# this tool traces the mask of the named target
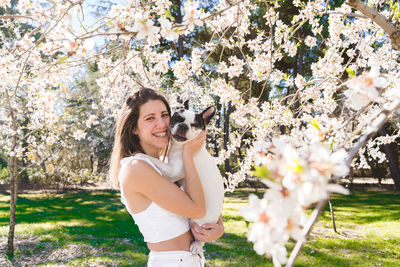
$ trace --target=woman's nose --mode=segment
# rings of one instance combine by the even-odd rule
[[[157,121],[157,126],[162,127],[168,126],[168,124],[163,118],[159,118]]]

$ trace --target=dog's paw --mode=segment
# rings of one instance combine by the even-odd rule
[[[190,248],[190,252],[194,255],[198,255],[203,253],[203,245],[204,243],[200,241],[195,241],[191,243]]]

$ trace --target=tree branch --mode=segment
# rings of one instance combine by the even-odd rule
[[[388,109],[384,109],[371,124],[371,128],[361,137],[359,141],[350,151],[347,159],[346,160],[346,166],[350,167],[353,159],[357,154],[360,148],[361,148],[367,143],[369,139],[376,135],[377,133],[383,126],[392,114],[397,111],[400,107],[400,100],[395,100],[395,101],[391,103],[390,107]],[[337,180],[339,177],[335,179]]]
[[[346,161],[346,166],[350,167],[352,160],[357,154],[360,148],[364,146],[368,141],[371,138],[379,131],[393,113],[397,111],[400,107],[400,100],[396,100],[391,103],[389,108],[383,110],[378,116],[371,124],[370,130],[365,133],[361,138],[359,142],[350,150],[349,155]],[[328,201],[328,199],[324,199],[319,202],[302,230],[302,233],[305,238],[297,242],[287,262],[286,267],[290,267],[294,266],[295,261],[303,246],[306,242],[306,238],[311,231],[312,227],[317,220],[319,216],[322,212]],[[334,177],[332,180],[336,182],[340,177]]]
[[[25,19],[35,21],[37,22],[37,20],[31,17],[20,15],[7,14],[3,15],[0,15],[0,20],[17,19]]]
[[[365,3],[360,0],[346,0],[346,4],[356,9],[368,17],[382,28],[389,37],[392,42],[393,46],[398,50],[400,50],[400,30],[395,27],[387,18],[379,13],[374,9],[370,7]]]
[[[17,143],[19,144],[26,140],[28,137],[35,133],[39,131],[40,130],[37,129],[33,130],[29,132],[23,137],[19,139]]]
[[[306,238],[309,234],[311,231],[312,227],[318,219],[320,214],[321,214],[325,207],[328,201],[328,198],[320,201],[317,205],[317,206],[312,213],[306,224],[302,230],[302,233],[304,237],[304,239],[297,242],[289,257],[288,261],[285,266],[290,267],[294,266],[295,261],[303,246],[306,242]]]
[[[26,166],[19,171],[16,175],[16,177],[18,177],[25,172],[25,170],[34,165],[39,165],[39,166],[43,163],[48,159],[51,157],[49,156],[47,156],[38,163],[32,163]]]
[[[328,11],[324,12],[318,13],[318,15],[340,15],[348,17],[356,17],[364,19],[368,19],[369,18],[365,15],[354,13],[348,13],[333,11]]]

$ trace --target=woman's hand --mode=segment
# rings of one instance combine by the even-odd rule
[[[193,156],[193,154],[199,150],[201,148],[205,141],[206,140],[207,130],[204,130],[197,136],[193,139],[184,144],[183,151],[184,155]]]
[[[216,223],[207,223],[200,226],[196,223],[195,222],[191,222],[191,230],[193,235],[195,239],[203,242],[207,242],[218,239],[219,238],[223,235],[224,231],[224,225],[223,227],[222,217],[220,217],[219,221]]]

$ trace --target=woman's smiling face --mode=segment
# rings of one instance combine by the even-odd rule
[[[154,157],[159,158],[161,151],[168,145],[169,135],[169,127],[170,117],[166,107],[164,103],[160,100],[151,100],[140,106],[139,111],[139,116],[137,124],[137,128],[134,132],[139,138],[141,146],[145,153],[149,155]]]

